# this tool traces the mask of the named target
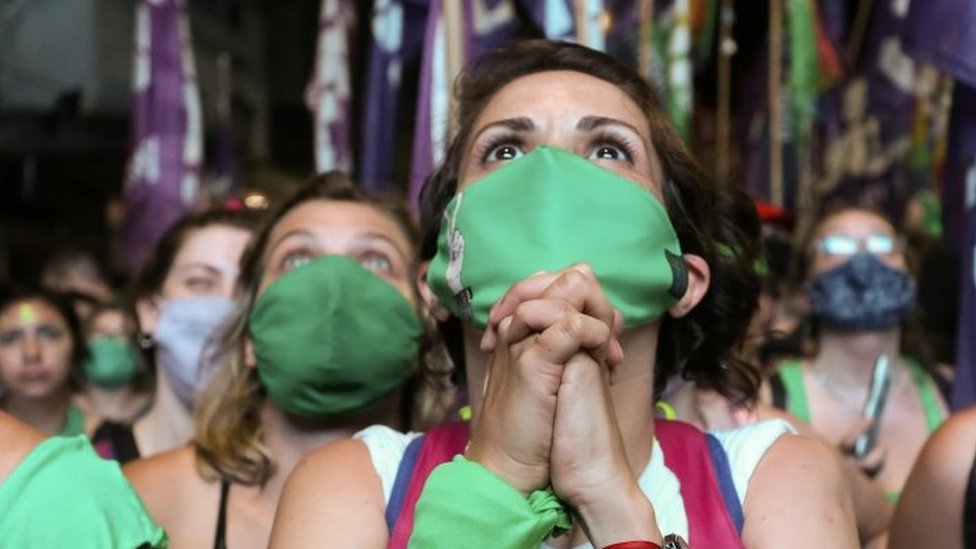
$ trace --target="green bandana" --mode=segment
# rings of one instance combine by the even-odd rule
[[[655,321],[685,293],[687,276],[678,239],[662,204],[649,191],[568,151],[540,146],[526,156],[509,162],[457,194],[446,208],[438,241],[438,250],[429,267],[427,283],[444,305],[461,318],[471,319],[476,326],[486,327],[491,306],[514,284],[541,270],[553,272],[583,261],[592,266],[611,304],[622,313],[627,328]]]
[[[124,337],[112,336],[104,336],[92,340],[88,345],[89,357],[84,363],[84,370],[86,378],[97,386],[110,389],[124,386],[132,380],[137,371],[139,363],[139,355],[133,344]]]
[[[287,412],[300,416],[322,418],[360,410],[374,404],[403,384],[410,374],[421,332],[420,324],[413,306],[386,281],[346,256],[324,256],[286,273],[267,287],[258,298],[249,318],[249,327],[257,363],[257,371],[272,401]]]

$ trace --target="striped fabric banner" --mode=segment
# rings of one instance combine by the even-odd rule
[[[122,249],[128,267],[134,271],[140,267],[149,252],[170,225],[195,205],[198,197],[202,154],[202,117],[188,22],[183,0],[139,0],[136,15],[136,36],[133,84],[132,147],[123,194],[124,207]]]

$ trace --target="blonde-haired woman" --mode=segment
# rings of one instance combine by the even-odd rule
[[[403,203],[365,195],[339,173],[321,176],[283,205],[259,233],[243,261],[235,308],[216,349],[216,372],[207,390],[197,404],[194,445],[129,465],[125,470],[155,519],[168,531],[173,547],[266,547],[279,496],[288,474],[305,454],[328,441],[349,436],[368,424],[382,423],[399,428],[422,427],[438,420],[446,396],[435,388],[449,385],[438,373],[419,374],[417,364],[435,364],[433,360],[417,360],[418,356],[443,353],[433,337],[434,323],[422,314],[413,283],[417,270],[416,230]]]

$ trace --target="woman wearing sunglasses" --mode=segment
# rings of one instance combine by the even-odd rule
[[[858,208],[844,208],[824,218],[816,228],[805,255],[810,311],[816,336],[816,350],[811,358],[784,361],[772,381],[774,402],[812,426],[814,430],[857,461],[863,471],[877,481],[892,502],[896,501],[919,451],[930,434],[946,416],[947,407],[931,378],[916,360],[905,354],[904,324],[915,308],[916,286],[907,264],[903,241],[888,220],[874,211]],[[884,377],[875,373],[877,362],[887,361],[888,383],[877,383]],[[881,406],[868,406],[868,400],[881,401]],[[868,408],[877,409],[872,422]],[[881,389],[872,390],[872,382]]]

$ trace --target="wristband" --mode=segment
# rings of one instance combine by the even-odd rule
[[[660,545],[649,541],[626,541],[624,542],[615,543],[604,547],[603,549],[662,549]]]

